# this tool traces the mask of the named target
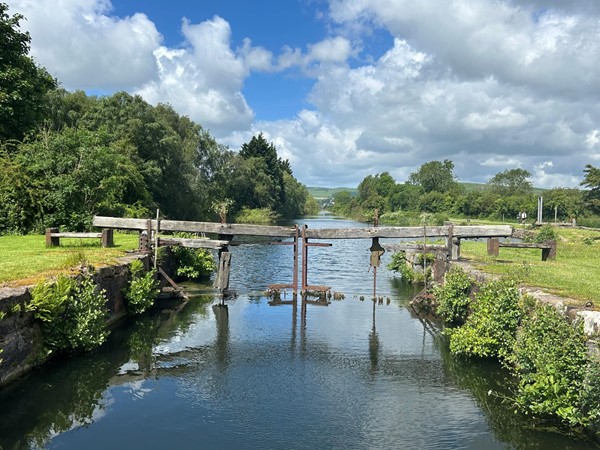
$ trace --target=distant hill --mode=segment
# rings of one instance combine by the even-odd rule
[[[338,187],[334,188],[316,187],[307,187],[309,192],[315,199],[320,200],[332,198],[334,194],[339,192],[346,191],[350,192],[352,196],[355,196],[357,192],[357,188]]]

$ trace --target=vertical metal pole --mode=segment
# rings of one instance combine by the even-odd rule
[[[294,295],[297,295],[298,281],[298,257],[299,235],[299,231],[297,223],[295,226],[294,244],[293,247],[294,248],[293,263],[293,291]]]
[[[302,272],[301,279],[302,277],[301,286],[301,291],[304,292],[307,286],[307,264],[308,248],[307,244],[308,238],[306,237],[306,233],[307,225],[305,224],[302,229]]]
[[[426,289],[427,287],[427,264],[426,255],[427,240],[426,229],[426,225],[424,225],[424,234],[423,255],[423,265],[424,283]]]
[[[155,270],[157,268],[158,250],[158,236],[160,228],[160,221],[159,217],[160,213],[159,209],[157,209],[156,216],[156,225],[155,240],[154,245],[155,243],[154,267]]]

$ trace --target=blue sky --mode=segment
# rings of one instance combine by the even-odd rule
[[[122,90],[141,96],[151,103],[166,102],[210,131],[219,142],[235,150],[259,131],[275,144],[281,156],[290,160],[295,175],[304,184],[319,186],[355,186],[367,175],[389,171],[400,183],[427,161],[451,159],[461,181],[484,182],[504,169],[521,168],[531,171],[533,184],[540,187],[578,186],[586,164],[600,165],[600,2],[549,0],[271,0],[251,2],[239,0],[204,1],[120,0],[8,0],[10,12],[21,12],[27,19],[21,26],[32,34],[31,54],[69,89],[100,95]]]

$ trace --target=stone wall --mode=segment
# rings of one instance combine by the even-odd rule
[[[25,305],[29,303],[33,286],[18,288],[0,288],[0,317],[4,312],[4,318],[0,320],[0,349],[4,349],[0,355],[0,385],[7,383],[46,361],[46,357],[43,348],[43,338],[40,325],[34,318],[33,313],[25,312]],[[94,276],[98,288],[106,291],[107,305],[109,312],[108,326],[126,316],[126,308],[122,290],[127,287],[130,272],[128,267],[134,259],[141,259],[149,268],[149,256],[139,254],[132,254],[119,260],[118,264],[111,266],[100,268]]]

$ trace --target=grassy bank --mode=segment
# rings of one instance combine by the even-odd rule
[[[0,236],[0,284],[6,286],[18,286],[35,284],[49,277],[64,273],[69,273],[71,268],[79,265],[84,261],[97,267],[113,263],[128,250],[137,249],[138,239],[138,234],[115,233],[114,240],[114,247],[108,248],[101,248],[99,239],[61,239],[61,247],[45,247],[45,236],[41,235],[13,236]]]
[[[574,299],[577,306],[591,300],[596,307],[600,307],[600,240],[593,239],[600,237],[600,231],[561,228],[557,228],[557,257],[555,261],[541,262],[541,249],[523,249],[501,248],[499,258],[488,257],[486,242],[464,241],[461,246],[461,256],[472,260],[474,267],[490,273],[515,276],[526,285],[540,287],[553,294],[569,297]]]

